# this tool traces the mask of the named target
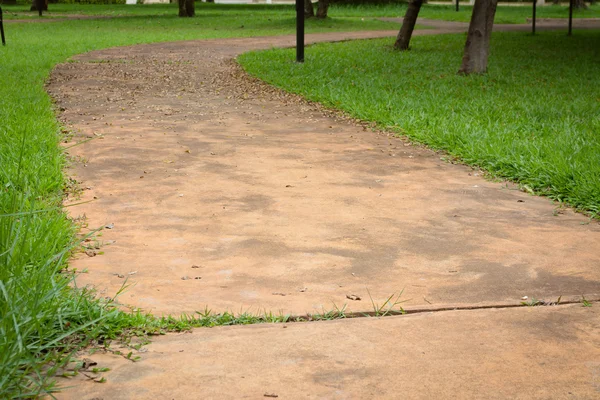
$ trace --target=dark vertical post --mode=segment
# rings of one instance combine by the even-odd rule
[[[537,0],[533,0],[533,8],[532,27],[532,35],[535,35],[536,25],[536,8]]]
[[[572,32],[572,24],[573,6],[573,0],[570,0],[569,5],[569,11],[568,30],[568,35],[571,36]]]
[[[461,0],[456,0],[456,6],[455,4],[456,8],[456,12],[460,11],[459,10],[459,1]]]
[[[0,6],[0,33],[1,37],[2,45],[6,45],[5,38],[3,23],[3,19],[2,10]]]
[[[304,4],[303,0],[296,0],[296,61],[300,63],[304,62]]]

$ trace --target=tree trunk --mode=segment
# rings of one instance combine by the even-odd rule
[[[313,5],[311,0],[304,0],[304,14],[305,18],[309,18],[314,17],[314,10]]]
[[[588,8],[584,0],[573,0],[573,9],[586,9]]]
[[[187,13],[188,17],[194,17],[195,15],[195,1],[193,0],[186,0],[186,5]]]
[[[329,5],[329,0],[319,0],[318,3],[318,7],[316,15],[317,18],[323,19],[327,18],[328,9]]]
[[[191,17],[195,16],[195,7],[194,0],[178,0],[179,10],[179,17]]]
[[[463,55],[462,64],[459,73],[467,75],[473,73],[481,74],[486,72],[487,68],[490,42],[494,19],[498,0],[475,0]]]
[[[40,17],[41,15],[42,17],[42,12],[48,10],[48,0],[33,0],[30,9],[30,11],[38,11]]]
[[[411,38],[416,22],[420,9],[423,3],[423,0],[410,0],[407,11],[404,17],[402,25],[400,30],[397,36],[396,41],[394,45],[394,49],[399,50],[408,50]]]

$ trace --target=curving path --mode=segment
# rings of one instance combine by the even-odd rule
[[[77,131],[74,140],[93,139],[69,151],[78,159],[71,171],[85,189],[81,199],[94,201],[68,209],[73,216],[85,215],[89,229],[106,226],[98,240],[102,250],[91,248],[71,265],[89,272],[78,277],[78,285],[94,285],[102,295],[112,295],[126,282],[133,285],[119,298],[123,304],[155,313],[191,313],[203,309],[301,314],[324,311],[347,304],[349,311],[371,311],[371,298],[378,303],[402,290],[406,310],[518,305],[524,296],[550,300],[600,296],[600,225],[570,211],[555,215],[555,205],[546,199],[530,196],[507,184],[487,181],[471,168],[442,161],[439,154],[365,127],[246,78],[231,60],[247,50],[294,45],[291,36],[152,44],[90,52],[56,68],[47,87],[62,110],[61,117]],[[532,398],[593,398],[599,384],[600,340],[597,310],[578,306],[442,312],[407,317],[292,325],[285,331],[278,325],[197,330],[193,335],[169,336],[148,347],[147,362],[132,366],[122,359],[104,356],[103,363],[113,366],[108,385],[81,385],[64,394],[65,398],[258,398],[275,393],[284,398],[397,398],[427,398],[453,393],[450,397],[475,398],[487,387],[491,398],[523,397]],[[391,36],[395,31],[307,35],[307,42]],[[414,32],[419,35],[452,32],[450,28]],[[568,370],[556,364],[559,357]]]
[[[239,53],[253,49],[292,45],[292,37],[177,42],[104,50],[81,55],[55,69],[48,88],[64,111],[61,116],[84,136],[95,138],[71,151],[86,162],[74,165],[73,173],[86,189],[83,199],[96,201],[69,209],[72,215],[85,214],[90,228],[114,224],[114,228],[102,230],[103,255],[79,257],[72,266],[90,271],[77,279],[81,285],[92,284],[108,295],[114,295],[127,277],[133,285],[120,299],[126,304],[156,313],[189,313],[209,307],[214,310],[280,311],[296,314],[318,312],[348,303],[350,311],[371,310],[368,291],[377,302],[404,289],[405,307],[518,303],[523,295],[539,298],[600,293],[600,263],[596,249],[600,247],[600,226],[570,212],[554,217],[555,206],[547,199],[529,196],[504,183],[488,182],[468,167],[444,163],[438,154],[322,113],[315,107],[266,93],[238,75],[230,60]],[[390,31],[307,36],[309,42],[392,35]],[[347,301],[354,294],[363,301]]]

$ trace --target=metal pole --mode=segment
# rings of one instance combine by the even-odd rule
[[[536,27],[536,8],[537,0],[533,0],[533,8],[532,27],[532,35],[535,35]]]
[[[304,63],[304,9],[304,5],[303,0],[296,0],[296,61],[300,63]]]
[[[568,35],[571,36],[572,32],[572,24],[573,6],[573,0],[570,0],[569,4],[569,11],[568,30]]]
[[[2,10],[0,6],[0,32],[2,44],[3,45],[5,46],[6,44],[4,31],[3,22]]]
[[[460,11],[459,10],[459,1],[461,0],[456,0],[456,12]]]

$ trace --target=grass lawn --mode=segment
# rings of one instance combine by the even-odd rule
[[[75,224],[66,217],[61,208],[66,182],[62,172],[67,160],[60,147],[61,129],[56,120],[51,100],[42,87],[53,66],[73,55],[95,49],[140,43],[222,37],[258,36],[294,33],[294,7],[280,7],[268,13],[229,7],[222,10],[211,5],[197,4],[198,18],[178,19],[174,3],[168,7],[150,7],[166,15],[151,18],[135,15],[114,19],[80,20],[40,24],[30,23],[12,23],[5,26],[8,45],[0,50],[0,398],[27,397],[53,389],[47,377],[52,371],[41,372],[43,365],[63,359],[63,355],[86,338],[111,338],[126,329],[134,328],[136,333],[166,329],[181,329],[195,325],[246,323],[273,320],[272,316],[260,317],[205,314],[194,319],[164,319],[119,313],[84,292],[77,292],[68,288],[73,275],[61,273],[73,249],[78,249]],[[399,25],[368,19],[338,18],[325,21],[308,21],[307,32],[340,31],[375,29],[397,29]],[[78,6],[77,13],[97,8]],[[130,7],[143,12],[147,7]],[[51,9],[64,6],[51,4]]]
[[[248,53],[239,57],[239,61],[247,71],[270,83],[332,107],[344,110],[355,117],[377,123],[438,149],[442,149],[467,163],[482,167],[494,175],[519,182],[526,188],[595,214],[600,213],[600,80],[600,31],[579,32],[570,37],[561,32],[539,34],[535,37],[521,33],[496,33],[493,37],[489,73],[483,76],[458,76],[465,35],[454,35],[413,37],[412,51],[399,53],[391,49],[392,40],[386,39],[315,45],[306,50],[306,64],[293,63],[293,50],[278,49]]]
[[[333,5],[331,15],[348,16],[361,16],[366,15],[384,17],[404,17],[407,5],[374,5],[366,4],[353,6],[339,6]],[[455,12],[455,6],[449,5],[438,5],[424,4],[421,9],[418,17],[450,21],[469,22],[471,17],[472,7],[467,5],[468,1],[461,1],[459,12]],[[498,6],[495,18],[495,23],[504,24],[526,23],[527,18],[532,18],[532,10],[531,3],[523,6]],[[568,18],[568,4],[539,6],[538,5],[536,13],[538,18]],[[588,10],[574,10],[573,18],[600,18],[600,4],[590,5]]]
[[[131,16],[145,17],[150,16],[158,16],[171,17],[177,12],[175,4],[155,4],[139,6],[134,6],[118,4],[110,5],[51,4],[44,18],[54,18],[63,17],[68,14],[75,15],[104,16],[118,17]],[[234,5],[197,3],[197,13],[198,17],[223,16],[233,13],[240,16],[244,14],[255,15],[259,12],[262,16],[279,15],[283,12],[293,12],[293,5],[270,5],[262,4]],[[403,4],[379,4],[351,5],[333,4],[330,8],[329,15],[334,18],[387,17],[403,17],[407,6]],[[454,6],[448,5],[436,5],[424,4],[419,17],[443,20],[469,22],[473,6],[468,6],[466,0],[464,5],[460,4],[460,11],[456,12]],[[495,18],[495,23],[526,23],[526,19],[532,17],[532,9],[530,5],[524,6],[499,6]],[[557,5],[539,6],[537,10],[537,18],[568,18],[568,4]],[[38,18],[36,13],[28,11],[29,5],[2,5],[6,19]],[[590,5],[588,10],[575,10],[573,18],[600,18],[600,4]]]

